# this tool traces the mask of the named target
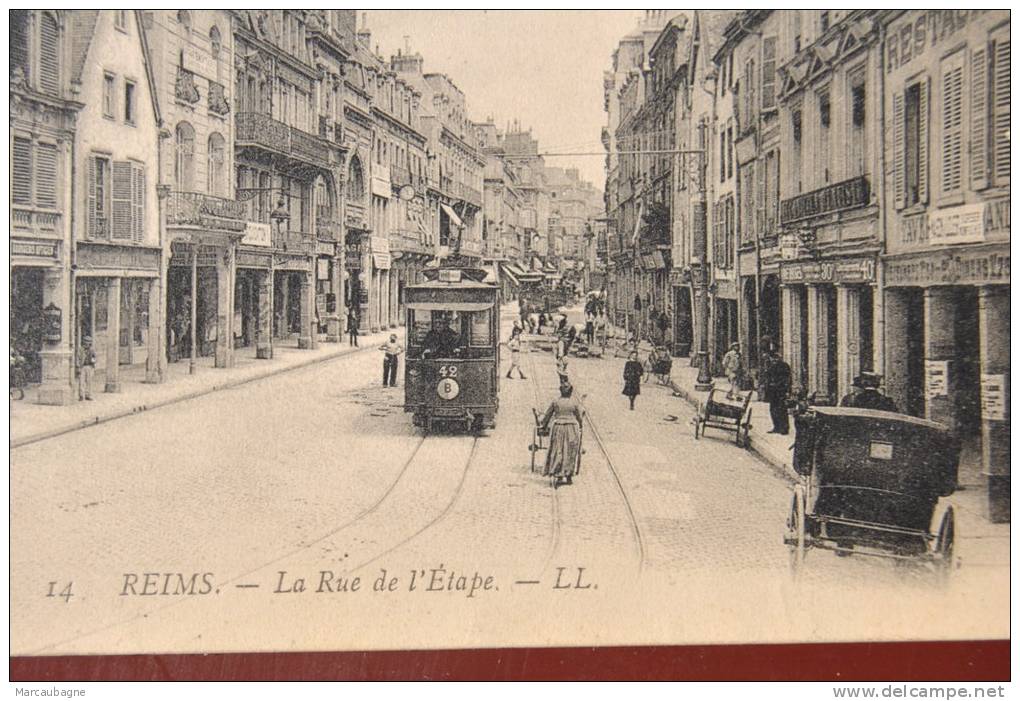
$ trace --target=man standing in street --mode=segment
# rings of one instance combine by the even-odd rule
[[[85,400],[92,401],[92,386],[96,362],[96,354],[92,344],[92,340],[90,336],[85,336],[82,341],[82,345],[78,353],[77,363],[79,374],[79,386],[78,388],[79,400]]]
[[[358,346],[358,329],[359,321],[356,310],[351,309],[348,314],[347,330],[349,338],[349,342],[351,346],[356,347]]]
[[[380,346],[380,350],[384,351],[383,380],[383,386],[396,387],[396,382],[397,372],[399,364],[399,357],[403,352],[403,346],[398,342],[396,334],[390,334],[389,341]]]
[[[773,427],[768,433],[773,433],[784,435],[789,434],[789,420],[787,402],[791,387],[791,369],[788,363],[776,354],[769,352],[768,361],[764,374],[762,398],[769,406]]]

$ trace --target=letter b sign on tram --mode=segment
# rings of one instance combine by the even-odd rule
[[[460,388],[458,383],[454,378],[447,378],[441,379],[437,386],[437,393],[439,397],[445,400],[451,400],[455,398],[459,395]]]

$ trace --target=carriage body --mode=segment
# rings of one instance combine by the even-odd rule
[[[945,509],[937,532],[931,526],[940,498],[952,495],[957,485],[960,443],[944,425],[898,413],[848,408],[815,408],[796,418],[796,438],[792,465],[802,480],[795,491],[786,541],[800,560],[807,548],[825,548],[844,554],[863,554],[897,558],[921,558],[941,566],[947,571],[951,562],[955,525],[952,507]]]
[[[483,281],[487,271],[471,268],[438,268],[425,271],[425,282],[405,288],[407,347],[405,367],[405,412],[413,413],[414,424],[430,431],[440,424],[458,425],[475,430],[494,426],[498,405],[499,377],[499,320],[498,287]],[[430,344],[430,333],[442,325],[448,326],[457,338],[438,349]]]

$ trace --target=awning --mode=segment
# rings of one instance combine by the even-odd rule
[[[467,312],[482,311],[492,308],[493,304],[484,302],[410,302],[405,306],[409,309],[425,311],[463,311]]]
[[[520,277],[520,276],[528,274],[528,271],[526,271],[516,264],[511,262],[504,264],[514,275]]]
[[[446,212],[447,215],[455,226],[463,228],[464,224],[462,221],[452,208],[445,204],[441,203],[440,204],[441,209]]]
[[[512,271],[508,265],[501,265],[500,269],[503,274],[507,276],[514,285],[519,286],[520,282],[518,278]]]

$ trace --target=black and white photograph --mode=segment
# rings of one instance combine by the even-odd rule
[[[1010,638],[1010,10],[983,10],[576,10],[198,9],[10,9],[9,514],[10,654],[15,657],[973,640]]]

